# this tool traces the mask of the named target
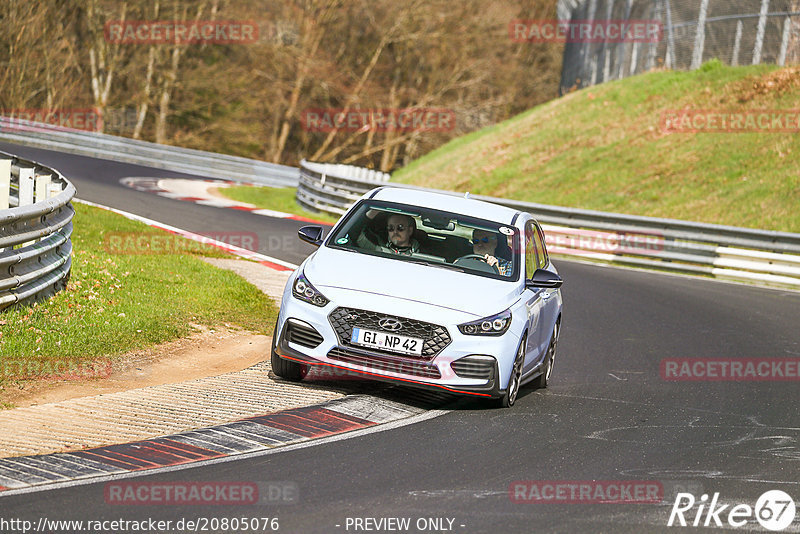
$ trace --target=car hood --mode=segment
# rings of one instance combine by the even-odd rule
[[[322,247],[305,263],[304,272],[309,281],[322,292],[328,287],[389,296],[409,301],[418,302],[471,314],[478,318],[500,312],[511,306],[519,297],[519,283],[498,280],[448,269],[419,264]]]

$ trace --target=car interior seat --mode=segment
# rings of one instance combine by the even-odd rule
[[[495,251],[497,257],[510,261],[512,260],[512,253],[511,249],[508,244],[508,240],[506,236],[500,233],[497,233],[497,243]]]

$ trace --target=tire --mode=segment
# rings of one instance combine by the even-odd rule
[[[555,324],[551,340],[546,353],[543,372],[533,382],[534,387],[541,389],[547,388],[550,382],[553,368],[556,357],[556,352],[559,330],[559,323]]]
[[[271,348],[271,366],[273,371],[276,376],[291,381],[299,381],[303,379],[308,372],[309,366],[281,358],[275,350],[277,343],[277,322],[273,334],[273,342]]]
[[[503,408],[508,408],[514,405],[518,397],[521,386],[522,371],[524,360],[526,339],[524,336],[519,345],[509,381],[505,394],[497,400],[497,406]]]

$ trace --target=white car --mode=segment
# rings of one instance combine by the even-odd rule
[[[553,368],[562,314],[561,279],[547,254],[542,230],[531,214],[465,197],[407,189],[382,187],[365,194],[338,222],[324,239],[322,227],[308,226],[299,230],[299,238],[318,247],[288,279],[275,329],[271,361],[274,374],[288,380],[302,380],[310,366],[327,366],[329,374],[354,375],[496,400],[501,406],[513,406],[522,385],[530,381],[543,388],[548,386]]]

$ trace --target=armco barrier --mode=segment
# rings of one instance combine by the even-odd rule
[[[0,140],[27,146],[92,157],[147,166],[212,178],[228,179],[243,182],[253,182],[263,185],[297,187],[299,169],[251,159],[147,142],[128,138],[79,130],[68,129],[54,125],[0,117]]]
[[[554,206],[475,195],[470,196],[475,199],[486,201],[531,213],[544,227],[549,251],[554,254],[591,260],[728,279],[755,281],[800,288],[800,234],[769,231],[669,219],[636,216]],[[387,178],[383,173],[370,179],[365,170],[302,161],[296,201],[307,208],[339,215],[364,193],[385,183]],[[456,193],[393,183],[392,186],[460,195]]]
[[[74,186],[57,171],[38,164],[0,151],[0,310],[12,305],[47,298],[65,286],[70,274],[72,245],[70,240],[74,211],[70,203],[76,192]]]
[[[347,165],[314,163],[303,160],[301,164],[296,199],[299,204],[307,209],[340,215],[364,193],[389,180],[389,174]]]

